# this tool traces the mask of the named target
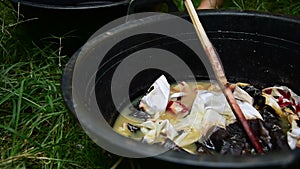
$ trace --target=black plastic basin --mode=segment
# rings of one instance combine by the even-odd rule
[[[81,46],[85,43],[88,38],[98,29],[102,26],[115,19],[126,15],[128,12],[131,13],[150,10],[150,8],[162,2],[166,2],[174,8],[174,4],[172,4],[171,0],[142,0],[134,1],[132,2],[129,9],[130,0],[11,0],[16,10],[19,10],[20,14],[25,17],[24,20],[28,20],[22,24],[22,25],[30,37],[37,43],[42,39],[53,39],[53,41],[58,43],[60,38],[62,38],[62,53],[71,55]]]
[[[242,81],[250,83],[259,87],[264,87],[276,85],[288,85],[295,93],[300,94],[300,37],[300,19],[296,18],[245,11],[231,11],[213,10],[211,11],[199,11],[198,14],[207,32],[210,39],[218,52],[228,79],[232,82]],[[78,70],[76,70],[76,65],[89,66],[84,64],[86,60],[94,58],[97,61],[97,50],[91,47],[95,45],[100,47],[105,39],[97,39],[96,35],[93,40],[87,42],[83,48],[89,52],[84,52],[79,49],[77,53],[71,58],[65,69],[62,81],[62,90],[66,103],[75,116],[81,120],[83,127],[90,134],[94,135],[93,139],[94,141],[112,145],[117,149],[123,150],[127,152],[141,152],[145,153],[149,152],[158,147],[148,146],[118,135],[106,124],[112,125],[118,114],[116,107],[113,103],[111,89],[111,84],[114,72],[124,58],[137,51],[148,48],[154,47],[167,50],[176,54],[190,66],[197,78],[201,79],[207,77],[207,72],[203,71],[201,63],[197,57],[180,43],[171,38],[156,38],[162,36],[155,34],[144,34],[131,37],[117,44],[105,55],[106,59],[98,65],[98,70],[92,73],[86,72],[87,79],[95,77],[95,86],[88,87],[90,82],[83,80],[81,85],[87,90],[83,91],[84,95],[77,95],[79,88],[73,88],[77,86],[72,83],[72,79]],[[149,168],[162,165],[166,168],[170,167],[195,168],[203,167],[220,168],[264,168],[281,167],[294,168],[299,165],[300,155],[300,150],[289,152],[283,152],[271,153],[260,156],[225,156],[221,155],[211,156],[195,156],[187,154],[170,151],[155,157],[137,160],[146,165],[142,167]],[[130,85],[130,95],[134,97],[145,91],[162,72],[150,69],[136,76]],[[135,22],[135,27],[129,24],[125,25],[114,31],[114,34],[108,34],[106,38],[117,38],[119,34],[145,26],[150,26],[153,24],[159,24],[163,21],[158,18],[149,18]],[[99,118],[99,115],[94,112],[90,112],[89,108],[95,106],[90,104],[95,104],[101,111],[103,118]],[[89,100],[89,95],[95,95],[97,99],[96,103]],[[185,14],[179,15],[189,21],[189,17]],[[83,98],[83,103],[77,101],[79,96]],[[115,144],[114,140],[119,140]],[[75,109],[81,111],[75,112]]]

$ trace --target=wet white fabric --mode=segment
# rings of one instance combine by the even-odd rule
[[[151,144],[157,142],[163,142],[163,138],[168,138],[174,141],[178,146],[182,147],[193,143],[197,141],[204,141],[218,128],[224,128],[228,125],[235,122],[236,119],[223,93],[219,91],[199,90],[195,99],[192,106],[190,113],[186,116],[178,120],[172,125],[168,119],[161,120],[159,117],[157,119],[153,119],[149,121],[142,123],[140,127],[145,128],[141,131],[147,131],[143,140]],[[249,97],[246,92],[242,92],[238,90],[238,102],[247,120],[248,119],[262,119],[260,114],[249,102]]]
[[[151,115],[165,111],[166,107],[168,103],[170,92],[170,86],[165,76],[163,75],[159,77],[149,89],[148,93],[142,98],[139,107],[141,108],[145,111]]]
[[[263,91],[263,95],[266,99],[266,105],[267,105],[273,108],[278,115],[283,118],[288,118],[289,121],[291,125],[291,129],[287,133],[287,140],[290,148],[293,149],[300,147],[300,129],[297,125],[296,120],[299,120],[299,112],[295,112],[291,111],[291,109],[286,107],[284,104],[292,106],[294,110],[298,110],[296,108],[297,104],[299,107],[300,101],[300,97],[292,91],[292,90],[285,86],[277,86],[275,87],[269,87],[264,89]],[[279,102],[281,98],[281,105],[279,105]]]
[[[300,146],[300,129],[297,125],[295,121],[292,124],[292,128],[291,130],[287,132],[287,140],[289,145],[291,149],[294,149]]]

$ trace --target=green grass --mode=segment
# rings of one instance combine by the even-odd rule
[[[60,53],[61,45],[58,38],[54,39],[57,43],[45,43],[45,45],[36,45],[29,39],[25,37],[21,29],[23,22],[30,22],[23,19],[21,14],[18,14],[9,4],[9,0],[0,0],[0,54],[1,58],[0,71],[0,168],[43,168],[47,169],[58,168],[116,168],[120,162],[129,161],[129,166],[135,167],[139,165],[134,163],[129,159],[124,160],[103,150],[92,141],[89,138],[81,128],[77,121],[68,110],[64,103],[61,92],[60,83],[63,69],[70,56],[65,56]],[[243,10],[255,10],[299,16],[300,4],[297,0],[272,0],[236,0],[228,1],[225,0],[223,8],[227,8]]]
[[[261,11],[279,14],[292,15],[298,16],[300,15],[299,10],[300,12],[300,4],[299,0],[235,0],[229,1],[223,0],[224,2],[224,7],[242,10],[250,10]]]
[[[300,12],[300,4],[299,0],[223,0],[223,4],[222,8],[228,9],[243,10],[250,10],[267,12],[279,14],[300,16],[299,10]],[[173,0],[176,5],[177,5],[179,10],[182,11],[185,9],[184,4],[182,0]],[[202,0],[192,0],[194,4],[194,5],[198,5],[201,1]]]
[[[70,114],[63,101],[60,87],[60,83],[63,69],[63,65],[67,62],[68,57],[59,55],[60,46],[54,43],[40,47],[31,42],[30,39],[25,40],[21,38],[22,32],[18,28],[22,23],[18,22],[17,13],[10,7],[1,4],[0,19],[1,23],[0,42],[1,63],[0,64],[0,164],[0,168],[108,168],[114,165],[117,159],[97,146],[92,142],[81,128],[76,119]]]

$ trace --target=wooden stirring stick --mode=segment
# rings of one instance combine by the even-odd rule
[[[254,147],[258,153],[263,154],[264,152],[261,145],[258,140],[256,136],[255,136],[239,106],[230,88],[230,86],[226,78],[224,71],[222,67],[216,51],[215,50],[212,44],[208,38],[204,29],[201,23],[191,0],[184,0],[185,5],[194,25],[195,29],[207,56],[212,67],[217,81],[223,92],[231,108],[237,119],[242,125],[246,133]]]

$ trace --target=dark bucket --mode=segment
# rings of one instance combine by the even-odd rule
[[[288,85],[295,93],[300,94],[300,65],[300,19],[296,18],[252,12],[212,10],[214,11],[199,11],[199,16],[207,32],[210,39],[218,52],[228,78],[230,82],[247,82],[259,87],[266,87],[276,85]],[[80,50],[71,58],[66,66],[63,76],[62,83],[62,89],[64,98],[66,103],[70,109],[78,119],[86,122],[81,125],[88,133],[93,135],[92,139],[126,152],[131,152],[144,153],[153,152],[157,147],[140,143],[116,134],[107,124],[112,125],[118,114],[112,99],[111,85],[114,72],[119,65],[129,55],[142,49],[155,47],[168,50],[174,53],[187,63],[192,69],[197,78],[200,79],[207,77],[207,73],[202,69],[202,65],[198,58],[183,45],[173,39],[168,38],[152,34],[144,34],[128,38],[128,39],[115,45],[105,56],[103,61],[98,66],[98,71],[85,75],[91,77],[95,76],[95,84],[90,91],[87,86],[91,83],[83,81],[81,84],[83,88],[76,88],[72,83],[72,79],[75,74],[76,65],[80,64],[84,65],[85,61],[90,58],[97,58],[97,53],[94,48],[88,48],[94,45],[101,46],[103,38],[98,39],[96,35],[91,40],[86,43],[82,49],[89,49],[87,53]],[[168,168],[176,167],[189,168],[207,167],[212,168],[264,168],[281,167],[294,168],[299,165],[300,155],[300,150],[289,152],[271,153],[260,156],[225,156],[221,155],[211,156],[197,156],[171,151],[149,158],[137,160],[146,168],[157,166]],[[150,69],[136,75],[130,84],[129,94],[134,98],[144,92],[162,72]],[[130,24],[122,26],[115,30],[114,34],[108,35],[105,38],[116,38],[124,32],[161,23],[167,21],[154,17],[151,17],[135,22],[135,27]],[[103,118],[99,118],[99,114],[90,112],[91,104],[95,104],[101,111]],[[96,95],[96,102],[94,103],[88,99],[90,95]],[[84,97],[84,103],[76,102],[76,97]],[[83,89],[84,95],[77,95],[77,91]],[[185,19],[189,20],[188,15],[180,15]],[[75,109],[81,111],[75,113]],[[115,144],[114,140],[119,140]],[[120,81],[120,89],[122,84]]]
[[[52,39],[59,44],[59,38],[62,37],[62,52],[71,55],[81,46],[85,43],[88,38],[98,29],[102,26],[113,20],[126,15],[129,11],[131,13],[151,10],[151,8],[160,3],[166,2],[172,6],[174,11],[174,4],[172,4],[170,0],[138,0],[133,2],[129,9],[130,0],[95,0],[97,1],[89,0],[11,0],[16,10],[19,10],[20,14],[24,16],[24,20],[30,20],[21,24],[32,40],[33,39],[37,44],[42,39]]]

